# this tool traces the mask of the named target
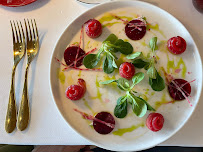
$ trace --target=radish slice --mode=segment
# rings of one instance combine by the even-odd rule
[[[175,79],[173,80],[172,80],[168,86],[168,90],[171,97],[175,100],[183,100],[185,99],[190,95],[191,91],[191,87],[190,83],[183,79]]]
[[[110,113],[106,112],[102,112],[98,113],[95,117],[96,119],[98,119],[93,121],[93,126],[96,131],[101,134],[108,134],[114,129],[115,125],[115,121],[113,117]],[[104,123],[102,123],[98,121],[99,120],[100,120],[104,122],[106,122]],[[110,125],[108,125],[104,124],[106,123],[108,124]]]
[[[138,19],[137,19],[130,21],[125,27],[125,32],[128,38],[130,38],[132,40],[139,40],[143,38],[146,32],[146,23],[145,23],[142,21]]]
[[[76,67],[78,67],[82,65],[83,58],[79,59],[81,60],[76,60],[79,58],[84,55],[85,55],[85,52],[80,48],[76,46],[71,46],[67,48],[64,53],[64,59],[67,65],[71,65],[73,66],[75,61],[77,61],[76,63]],[[76,57],[77,55],[77,59]]]
[[[95,130],[96,131],[101,134],[107,134],[111,132],[115,127],[115,121],[113,117],[110,113],[106,112],[102,112],[98,113],[95,117],[83,112],[82,112],[77,109],[75,109],[73,110],[79,113],[83,116],[84,119],[93,120],[93,126]]]

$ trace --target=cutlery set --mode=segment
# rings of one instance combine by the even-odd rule
[[[10,21],[12,31],[13,41],[13,47],[14,63],[12,73],[12,78],[10,92],[8,106],[5,124],[5,129],[7,133],[11,133],[16,127],[16,123],[19,130],[22,131],[26,129],[29,123],[30,113],[29,106],[28,87],[27,82],[28,70],[31,63],[37,54],[39,49],[39,43],[38,32],[36,22],[34,18],[34,20],[30,20],[26,19],[28,20],[24,20],[25,26],[25,35],[24,32],[23,27],[21,22],[19,21],[14,22]],[[18,120],[17,118],[17,114],[15,96],[15,81],[14,83],[15,75],[15,71],[18,64],[25,54],[26,51],[27,57],[27,63],[25,72],[24,87],[19,110],[18,115]]]

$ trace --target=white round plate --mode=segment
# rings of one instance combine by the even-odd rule
[[[89,10],[78,17],[69,25],[60,38],[55,48],[50,67],[50,80],[53,97],[56,104],[59,110],[67,123],[82,136],[98,146],[106,149],[118,151],[136,151],[146,149],[154,146],[166,140],[176,133],[186,122],[192,114],[198,102],[201,93],[202,75],[202,64],[198,50],[191,36],[184,26],[175,18],[165,11],[157,7],[147,3],[138,1],[116,1],[99,5]],[[80,72],[76,70],[69,70],[62,73],[63,66],[56,61],[55,57],[64,63],[63,55],[66,48],[71,44],[79,42],[80,38],[81,25],[91,18],[95,18],[101,21],[104,26],[102,35],[99,38],[93,39],[88,38],[84,31],[84,38],[81,47],[87,52],[94,48],[99,48],[108,35],[112,33],[129,42],[133,45],[134,51],[141,51],[146,55],[150,50],[148,47],[149,41],[154,35],[158,37],[158,49],[156,52],[158,60],[156,67],[164,79],[164,76],[161,67],[162,67],[176,78],[183,78],[189,81],[196,80],[191,83],[192,90],[190,99],[192,106],[188,104],[187,100],[172,103],[166,87],[162,92],[156,92],[152,90],[148,83],[148,78],[144,70],[135,69],[137,72],[141,71],[145,73],[145,77],[143,81],[136,86],[135,90],[142,94],[142,97],[146,99],[156,110],[164,116],[165,121],[164,126],[160,132],[151,132],[145,125],[146,118],[150,111],[142,118],[139,118],[132,113],[131,106],[128,107],[128,115],[123,119],[119,119],[115,117],[116,126],[111,134],[105,135],[100,135],[90,126],[91,122],[83,119],[80,114],[72,110],[75,108],[92,115],[102,111],[107,111],[113,114],[117,98],[125,93],[112,84],[106,85],[99,85],[99,81],[104,81],[113,78],[119,78],[119,74],[116,72],[110,75],[104,74],[103,72],[87,71]],[[121,20],[112,19],[112,14],[116,15],[129,20],[138,16],[145,16],[148,22],[152,25],[151,30],[147,32],[143,39],[136,41],[129,40],[123,30],[125,26]],[[82,99],[78,101],[71,101],[66,98],[65,93],[66,88],[71,85],[77,83],[77,78],[83,78],[87,84],[87,91]],[[166,47],[167,40],[174,36],[181,36],[187,41],[187,49],[182,55],[174,55],[169,52]],[[126,133],[121,136],[115,134],[120,129],[125,129]],[[108,17],[104,20],[101,20],[102,17]],[[175,67],[171,68],[173,64],[173,62]]]

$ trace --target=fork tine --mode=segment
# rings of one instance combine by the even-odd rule
[[[21,21],[20,23],[22,35],[23,37],[22,36],[23,39],[23,43],[25,43],[25,37],[23,27]]]
[[[20,30],[19,23],[17,21],[17,25],[19,36],[20,40],[19,38],[19,42],[22,42],[22,33],[21,35],[22,28],[20,32]],[[20,21],[19,20],[19,22],[20,22]]]
[[[14,28],[16,33],[16,37],[18,43],[19,42],[19,38],[16,26],[14,21],[13,20]]]
[[[37,25],[35,19],[34,20],[35,28],[37,39],[38,41],[38,32]]]
[[[13,26],[11,21],[10,21],[12,32],[13,40],[13,44],[14,44],[16,40],[15,41],[15,36]]]
[[[30,39],[32,40],[33,37],[30,24],[29,20],[27,18],[28,28],[29,26]]]
[[[29,40],[28,29],[27,24],[25,18],[24,21],[25,25],[26,33],[27,40]]]
[[[33,37],[35,41],[36,39],[35,33],[37,32],[35,32],[33,22],[31,18],[31,24],[33,32]]]

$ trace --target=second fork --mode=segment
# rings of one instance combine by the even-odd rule
[[[39,49],[39,43],[38,32],[36,23],[35,19],[33,22],[33,20],[29,21],[30,20],[24,20],[25,24],[26,33],[27,43],[26,52],[27,50],[27,64],[25,73],[25,77],[24,84],[23,93],[21,101],[20,108],[18,115],[18,119],[17,123],[18,129],[22,131],[26,129],[29,123],[30,116],[30,112],[29,103],[27,82],[28,72],[29,67],[31,63],[37,54]]]
[[[12,73],[11,89],[10,90],[9,100],[7,112],[5,124],[5,128],[6,132],[10,133],[16,128],[16,124],[17,116],[16,118],[17,113],[16,110],[15,93],[15,81],[14,83],[15,75],[15,71],[18,64],[23,57],[25,53],[25,38],[23,28],[21,22],[16,22],[16,24],[13,20],[13,23],[10,21],[12,31],[13,41],[13,49],[14,63]]]

